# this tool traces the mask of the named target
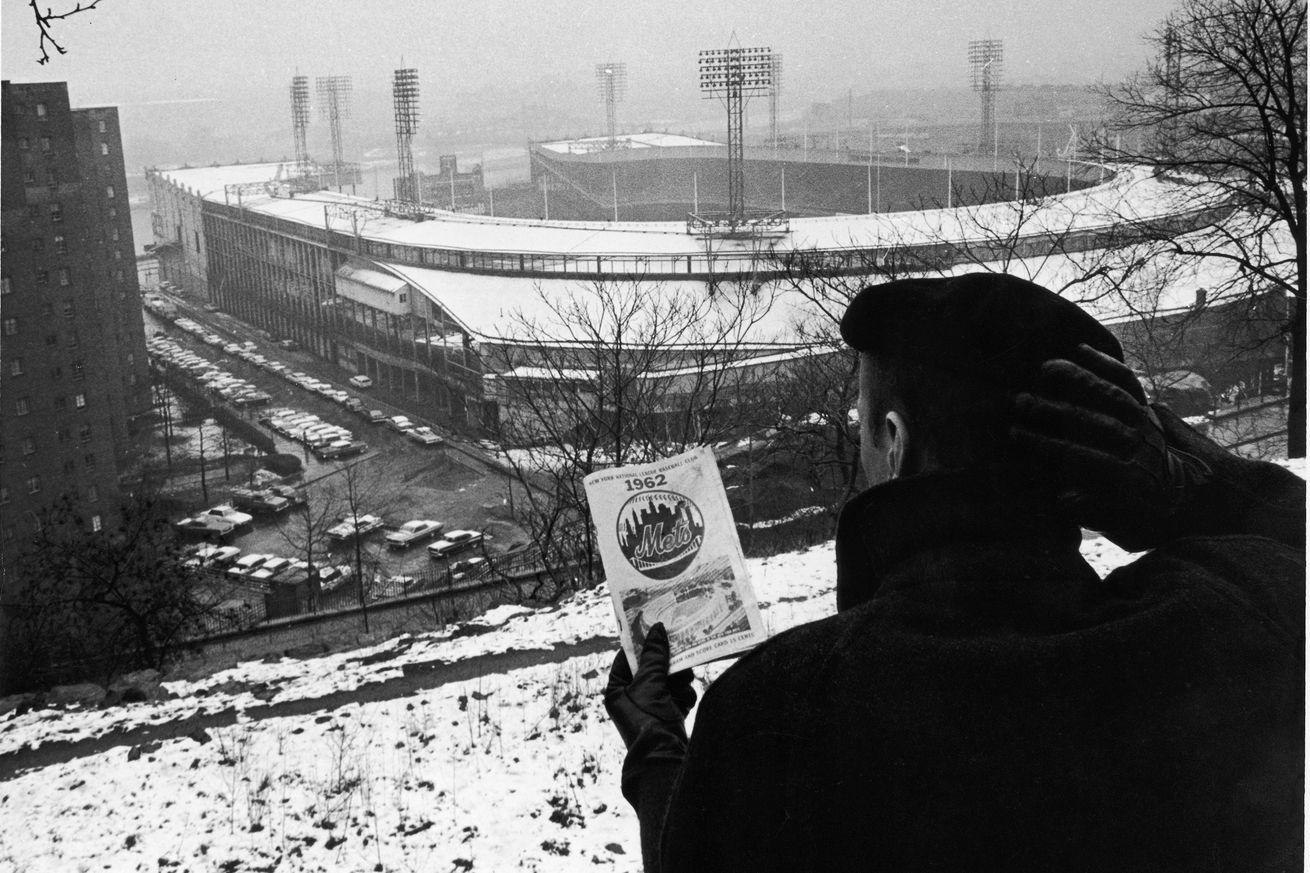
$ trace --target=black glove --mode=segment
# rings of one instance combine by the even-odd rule
[[[1058,359],[1044,363],[1035,392],[1020,394],[1015,403],[1016,422],[1010,433],[1051,483],[1070,516],[1082,526],[1099,531],[1122,548],[1135,552],[1153,547],[1178,532],[1178,518],[1211,475],[1210,465],[1169,441],[1156,411],[1145,404],[1145,396],[1134,374],[1124,364],[1088,346],[1081,344],[1068,360]],[[1163,406],[1160,413],[1170,417],[1171,430],[1188,428]]]
[[[687,740],[684,721],[696,700],[690,669],[669,676],[669,643],[663,624],[655,624],[648,633],[639,659],[637,673],[633,676],[624,651],[617,653],[604,694],[605,705],[628,749],[622,773],[621,787],[623,795],[639,810],[643,778],[652,766],[680,764],[686,752]]]
[[[692,686],[693,674],[689,669],[669,676],[669,642],[663,623],[658,623],[649,630],[639,659],[637,674],[633,676],[624,651],[617,652],[604,693],[604,704],[629,750],[643,730],[660,729],[666,730],[686,741],[684,720],[696,702],[696,692]]]

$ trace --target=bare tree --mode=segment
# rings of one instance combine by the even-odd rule
[[[635,282],[600,282],[552,295],[539,290],[545,318],[518,311],[512,318],[519,342],[504,353],[494,385],[501,443],[524,488],[515,494],[515,515],[539,548],[555,589],[562,592],[592,579],[597,571],[595,545],[588,520],[581,479],[596,469],[672,456],[691,446],[725,440],[748,419],[744,411],[761,374],[737,364],[757,342],[760,356],[774,349],[757,335],[772,303],[771,292],[748,283],[650,288]]]
[[[185,550],[176,538],[166,513],[145,488],[122,507],[121,524],[114,530],[94,531],[65,498],[44,513],[36,533],[17,564],[16,597],[4,609],[10,620],[4,634],[14,672],[10,684],[39,684],[58,675],[64,665],[78,665],[111,677],[122,670],[141,667],[162,668],[202,629],[205,618],[212,613],[218,596],[207,590],[197,569],[187,564]]]
[[[328,534],[331,529],[343,523],[358,529],[362,518],[367,515],[382,517],[398,503],[394,485],[399,477],[387,470],[387,460],[384,456],[372,455],[343,464],[337,469],[306,485],[304,506],[282,522],[278,529],[284,541],[304,557],[311,599],[320,597],[319,581],[335,540]],[[376,546],[366,542],[363,536],[353,536],[345,539],[351,562],[350,588],[356,592],[365,632],[369,631],[368,610],[370,595],[383,562]]]
[[[1232,292],[1254,298],[1279,290],[1290,299],[1290,311],[1265,341],[1285,338],[1290,346],[1289,454],[1295,458],[1305,454],[1306,266],[1306,3],[1302,0],[1187,0],[1147,38],[1156,56],[1144,71],[1122,83],[1101,89],[1114,116],[1099,149],[1108,160],[1151,166],[1161,173],[1185,180],[1200,180],[1220,192],[1232,213],[1203,232],[1175,238],[1168,234],[1155,235],[1181,255],[1227,263],[1235,268],[1228,281]]]

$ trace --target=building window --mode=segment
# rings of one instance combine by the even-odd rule
[[[91,426],[88,424],[84,424],[79,427],[79,441],[83,443],[89,442],[91,438]]]
[[[52,167],[48,169],[47,176],[47,183],[50,188],[57,188],[59,182],[58,171]]]
[[[54,398],[53,405],[56,410],[61,410],[66,409],[67,399],[65,395],[56,395]]]
[[[98,502],[98,486],[93,484],[87,487],[87,502]]]
[[[49,271],[44,269],[38,269],[36,273],[36,281],[40,284],[49,284]]]
[[[42,252],[44,248],[44,238],[40,237],[36,237],[32,239],[32,248],[33,252],[38,253]]]
[[[47,107],[45,103],[38,102],[35,107],[37,118],[42,119],[47,118]]]
[[[106,156],[110,154],[109,146],[107,142],[100,142],[100,152],[102,156]]]
[[[12,293],[12,284],[10,276],[0,277],[0,295],[6,295]]]
[[[116,218],[117,214],[116,208],[112,206],[108,208],[108,217],[112,219],[112,218]]]
[[[84,367],[83,363],[80,359],[74,361],[71,366],[72,376],[73,380],[81,381],[84,377]]]
[[[99,513],[92,516],[91,525],[92,532],[100,532],[103,526],[102,521],[102,517]]]
[[[120,282],[124,280],[124,272],[121,268],[113,270],[113,279]],[[122,292],[120,292],[120,300],[125,300],[127,296]]]
[[[87,404],[85,393],[77,393],[74,398],[75,407],[79,409],[85,408]]]
[[[106,123],[103,119],[98,122],[98,132],[102,133],[106,132]]]
[[[21,376],[25,372],[23,360],[20,356],[11,360],[10,367],[11,376]]]
[[[120,249],[115,249],[113,254],[115,260],[122,260],[122,253]]]
[[[18,318],[5,318],[0,324],[2,324],[3,335],[8,336],[12,336],[18,333]]]
[[[9,501],[9,488],[0,485],[0,505],[7,504]]]
[[[94,469],[96,466],[96,458],[94,453],[88,453],[84,459],[85,467],[88,469]]]
[[[109,199],[115,199],[115,190],[113,186],[106,186],[106,197]]]
[[[30,455],[35,454],[37,450],[35,440],[30,437],[24,437],[22,441],[23,455]]]
[[[61,235],[54,235],[54,245],[56,252],[62,254],[67,253],[68,250],[65,236]]]
[[[50,152],[52,145],[52,141],[50,137],[41,137],[40,141],[41,147],[42,152]]]
[[[70,283],[70,276],[68,268],[60,268],[58,271],[58,278],[60,286],[68,286]]]
[[[24,137],[18,139],[18,143],[19,149],[25,151],[30,150],[30,142],[28,138]]]
[[[110,234],[111,240],[116,241],[120,240],[120,230],[115,226],[111,227]]]
[[[35,171],[30,167],[24,169],[24,180],[25,184],[35,184]]]
[[[52,203],[49,208],[50,214],[50,220],[54,223],[60,223],[63,221],[62,208],[59,203]]]
[[[62,311],[65,318],[72,318],[74,315],[75,309],[73,301],[66,301],[63,306]]]
[[[33,476],[28,478],[26,482],[28,493],[33,494],[39,493],[41,489],[41,481],[40,476]]]
[[[30,402],[28,397],[20,397],[15,402],[15,414],[19,416],[23,416],[30,413]]]

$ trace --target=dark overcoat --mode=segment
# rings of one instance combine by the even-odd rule
[[[684,762],[639,764],[625,776],[625,790],[641,818],[648,868],[672,871],[1006,870],[1179,871],[1300,869],[1302,844],[1304,629],[1304,482],[1279,467],[1244,465],[1247,493],[1257,495],[1262,507],[1229,505],[1233,518],[1206,518],[1194,526],[1210,533],[1173,540],[1101,579],[1080,555],[1080,530],[993,471],[903,479],[870,490],[849,505],[839,526],[839,614],[780,634],[727,670],[704,695]]]

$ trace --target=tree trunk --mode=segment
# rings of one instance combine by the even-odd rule
[[[1290,348],[1291,357],[1288,390],[1289,394],[1288,423],[1288,458],[1301,458],[1306,456],[1306,336],[1307,330],[1305,304],[1305,298],[1297,296],[1292,299],[1292,334]]]

